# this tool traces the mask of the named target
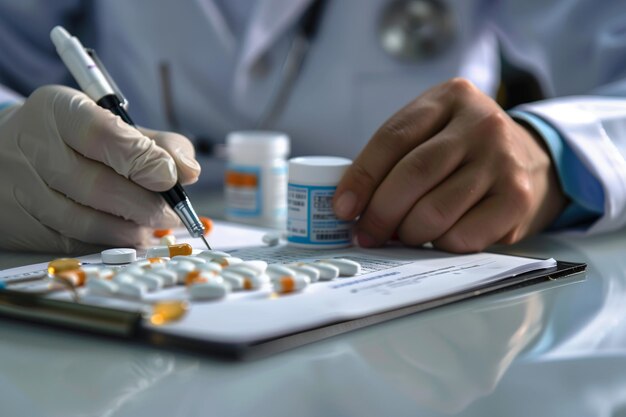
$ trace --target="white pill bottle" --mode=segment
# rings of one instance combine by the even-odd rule
[[[333,210],[332,201],[337,185],[352,161],[346,158],[321,156],[308,156],[289,159],[287,234],[288,244],[300,247],[326,249],[351,246],[352,242],[352,230],[353,222],[340,220],[335,215]]]
[[[262,131],[236,131],[228,134],[226,140],[226,152],[228,160],[225,177],[226,218],[232,221],[274,228],[284,229],[286,221],[287,209],[287,163],[286,159],[290,151],[290,138],[285,134],[280,132]]]

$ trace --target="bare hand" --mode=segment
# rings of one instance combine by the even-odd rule
[[[358,219],[356,227],[358,241],[361,246],[372,247],[382,245],[397,231],[399,239],[407,245],[420,245],[431,241],[439,249],[461,253],[479,251],[494,243],[513,243],[548,226],[566,206],[567,200],[560,188],[551,160],[541,139],[531,130],[515,122],[490,98],[481,92],[467,80],[456,78],[430,89],[398,112],[382,125],[354,162],[338,186],[334,201],[335,212],[341,219]]]

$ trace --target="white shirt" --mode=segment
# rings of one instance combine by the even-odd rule
[[[385,0],[330,0],[320,20],[318,32],[290,94],[288,104],[272,128],[287,132],[292,138],[293,154],[331,154],[354,158],[382,122],[428,87],[456,76],[468,78],[487,94],[494,95],[499,75],[497,39],[501,41],[510,59],[535,73],[548,97],[592,94],[594,90],[620,98],[587,97],[563,98],[525,106],[525,110],[542,116],[556,127],[606,190],[605,216],[590,230],[608,230],[626,224],[626,166],[623,155],[626,138],[626,2],[605,0],[590,7],[585,1],[493,0],[445,0],[454,21],[456,36],[439,57],[419,62],[400,62],[382,50],[377,33],[380,15],[390,2]],[[130,102],[130,112],[136,123],[157,129],[173,129],[165,111],[161,68],[169,67],[174,115],[183,133],[222,140],[228,131],[255,127],[280,81],[281,69],[298,19],[312,0],[259,0],[251,3],[210,0],[107,0],[84,2],[69,0],[47,2],[42,0],[0,1],[0,82],[25,95],[38,86],[50,83],[71,83],[67,72],[56,55],[48,34],[53,25],[63,24],[87,46],[94,47]],[[253,70],[261,56],[268,63],[266,72]]]

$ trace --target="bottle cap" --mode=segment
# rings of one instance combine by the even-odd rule
[[[305,156],[293,158],[289,160],[289,183],[308,185],[336,185],[341,179],[348,167],[352,164],[351,160],[343,157],[321,156]]]
[[[281,132],[269,131],[235,131],[229,133],[226,138],[227,150],[227,155],[232,158],[234,156],[249,155],[253,157],[267,157],[282,158],[287,156],[290,151],[290,140],[287,134]]]

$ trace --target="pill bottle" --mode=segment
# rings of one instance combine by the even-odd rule
[[[332,202],[336,187],[346,170],[352,163],[349,159],[338,157],[317,156],[296,157],[289,160],[287,232],[288,244],[300,247],[326,249],[350,246],[352,242],[352,230],[353,222],[340,220],[334,214]]]
[[[286,159],[290,150],[290,138],[285,134],[280,132],[262,131],[236,131],[228,134],[226,140],[226,153],[228,160],[225,177],[226,218],[232,221],[274,228],[284,229],[286,220],[287,190],[287,163]]]

